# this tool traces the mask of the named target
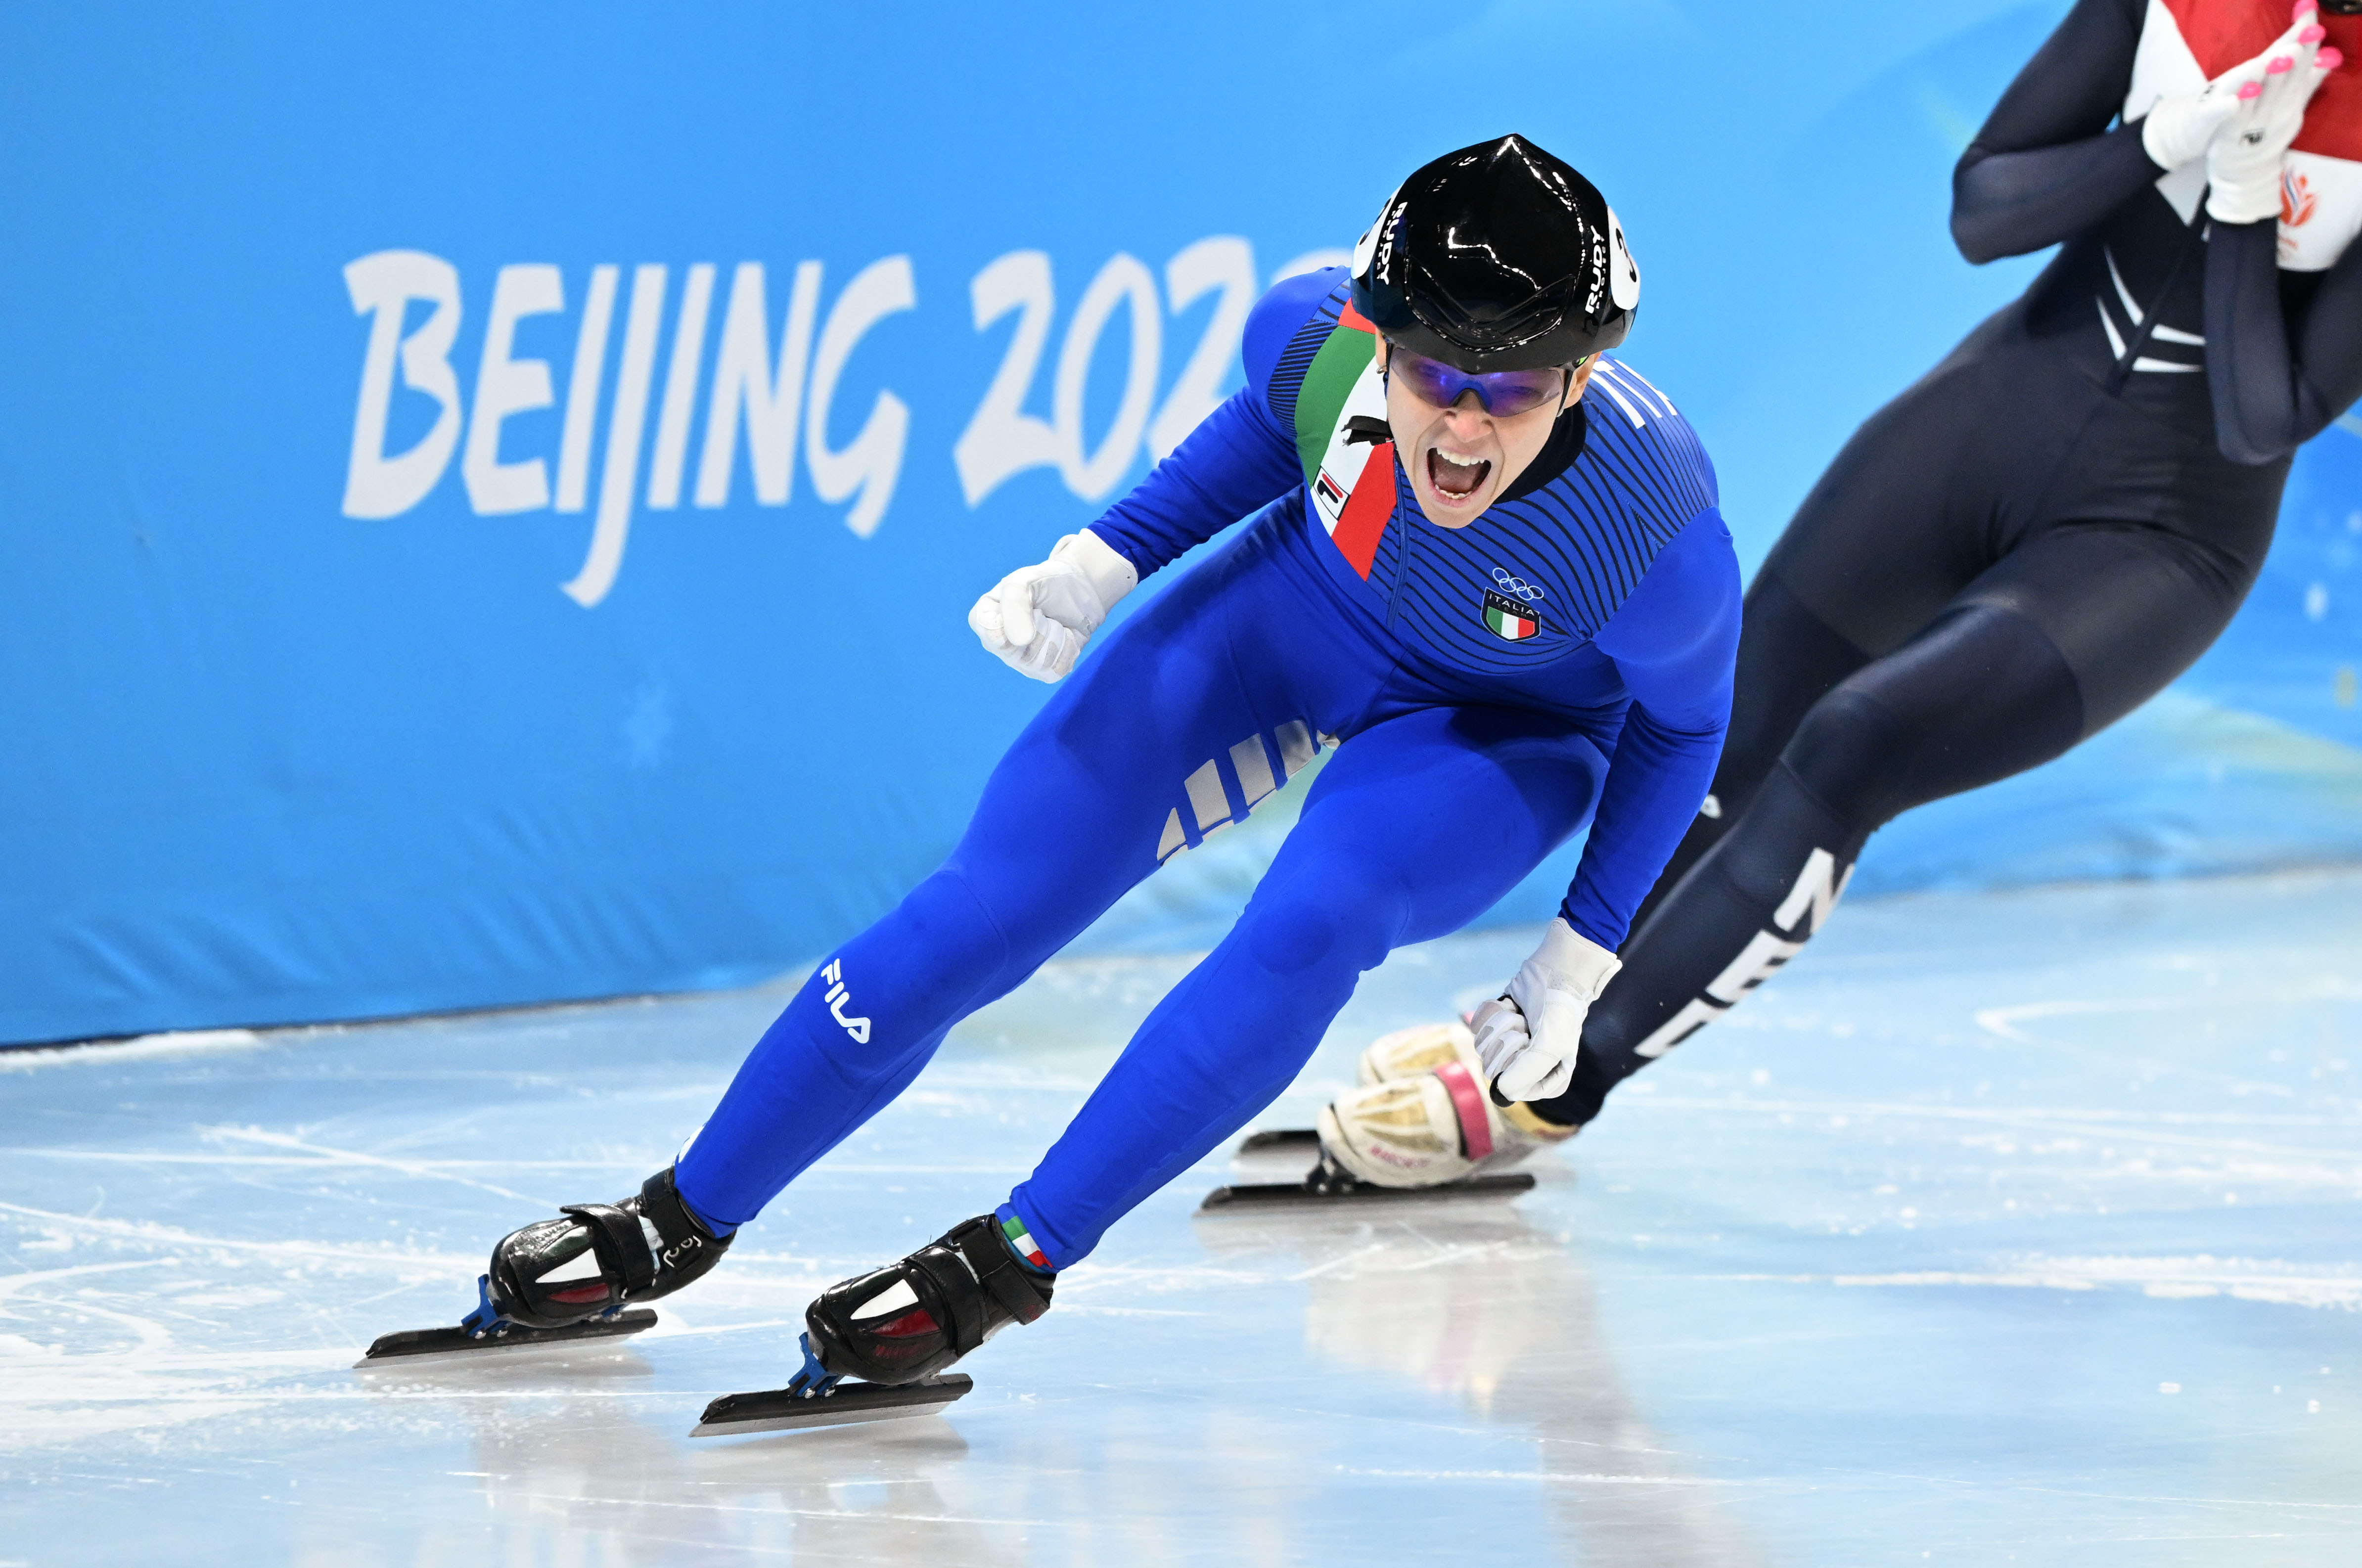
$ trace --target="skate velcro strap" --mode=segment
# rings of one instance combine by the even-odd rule
[[[668,1250],[685,1239],[695,1238],[711,1245],[721,1240],[698,1220],[677,1191],[671,1166],[647,1178],[640,1192],[640,1213],[653,1224]]]
[[[988,1220],[961,1227],[948,1238],[955,1242],[980,1283],[1019,1324],[1031,1324],[1046,1311],[1045,1288],[1028,1280],[1009,1253],[996,1226]]]
[[[1483,1161],[1495,1152],[1482,1089],[1465,1066],[1455,1059],[1436,1069],[1435,1074],[1446,1088],[1455,1110],[1462,1140],[1463,1154],[1470,1162]]]
[[[560,1211],[581,1219],[590,1224],[593,1243],[602,1260],[624,1282],[628,1291],[643,1291],[655,1282],[657,1269],[637,1216],[612,1204],[563,1205]]]
[[[923,1276],[942,1311],[934,1315],[955,1355],[966,1355],[984,1342],[986,1326],[983,1303],[975,1276],[958,1258],[939,1242],[922,1249],[907,1259],[906,1266]]]

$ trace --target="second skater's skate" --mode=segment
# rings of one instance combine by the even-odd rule
[[[1248,1205],[1380,1202],[1422,1197],[1512,1197],[1532,1188],[1533,1176],[1507,1170],[1539,1149],[1563,1142],[1573,1132],[1543,1121],[1520,1103],[1501,1106],[1489,1091],[1474,1028],[1506,1002],[1489,1002],[1467,1021],[1412,1027],[1383,1037],[1363,1051],[1358,1068],[1361,1087],[1323,1107],[1317,1128],[1260,1132],[1242,1141],[1241,1154],[1299,1148],[1319,1151],[1316,1165],[1299,1182],[1231,1185],[1209,1193],[1200,1211]]]

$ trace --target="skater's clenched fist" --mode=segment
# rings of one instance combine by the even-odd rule
[[[1552,921],[1540,947],[1521,966],[1504,997],[1483,1006],[1472,1019],[1478,1051],[1496,1100],[1505,1103],[1554,1099],[1568,1088],[1588,1010],[1622,966],[1615,955],[1575,932],[1562,917]]]
[[[1060,539],[1045,562],[1014,570],[976,602],[967,619],[985,647],[1022,674],[1045,682],[1054,682],[1071,670],[1086,642],[1117,602],[1138,583],[1136,569],[1094,532],[1087,530]]]

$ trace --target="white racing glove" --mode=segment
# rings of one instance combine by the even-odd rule
[[[1138,576],[1131,564],[1090,529],[1060,538],[1045,562],[1014,570],[976,602],[967,620],[985,647],[1022,674],[1045,682],[1054,682],[1070,671],[1089,635],[1101,624],[1113,606],[1137,585]]]
[[[2319,44],[2322,35],[2312,0],[2299,0],[2291,27],[2257,56],[2228,69],[2195,92],[2164,95],[2143,116],[2142,138],[2146,151],[2159,167],[2170,172],[2196,162],[2205,156],[2219,131],[2237,114],[2243,102],[2251,101],[2264,86],[2275,59],[2294,60],[2300,49]]]
[[[1587,1011],[1622,966],[1617,956],[1575,932],[1562,917],[1552,921],[1539,949],[1523,964],[1504,998],[1485,1003],[1472,1018],[1476,1050],[1497,1099],[1514,1102],[1551,1099],[1564,1092],[1570,1082]]]
[[[2343,58],[2335,50],[2321,50],[2324,33],[2310,3],[2300,5],[2297,20],[2268,52],[2261,77],[2240,83],[2237,108],[2209,143],[2206,153],[2209,215],[2219,222],[2243,224],[2276,217],[2281,210],[2283,161],[2302,124],[2310,98]]]

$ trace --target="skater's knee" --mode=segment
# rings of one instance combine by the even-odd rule
[[[1786,769],[1840,820],[1870,829],[1902,809],[1895,800],[1907,777],[1914,743],[1909,725],[1869,695],[1841,687],[1816,703],[1799,726],[1781,756]]]
[[[1010,961],[1011,946],[1001,922],[966,873],[947,867],[933,873],[909,894],[896,913],[897,937],[906,961],[928,970],[934,978],[933,988],[962,997],[993,984]]]
[[[812,977],[781,1022],[796,1018],[840,1070],[863,1085],[909,1050],[921,1047],[973,1008],[1010,987],[1010,945],[990,911],[961,872],[945,868],[922,880],[890,915],[839,949]]]
[[[1909,646],[1857,672],[1814,705],[1783,754],[1782,762],[1832,810],[1867,832],[1909,808],[2010,776],[2061,754],[2081,736],[2085,716],[2077,679],[2048,635],[2024,614],[1976,604],[1945,616]]]
[[[1352,868],[1335,867],[1327,874],[1295,878],[1286,888],[1261,889],[1242,921],[1250,953],[1260,965],[1275,975],[1291,976],[1330,966],[1353,976],[1376,966],[1396,942],[1407,918],[1407,903],[1399,889],[1385,879],[1363,875]]]

